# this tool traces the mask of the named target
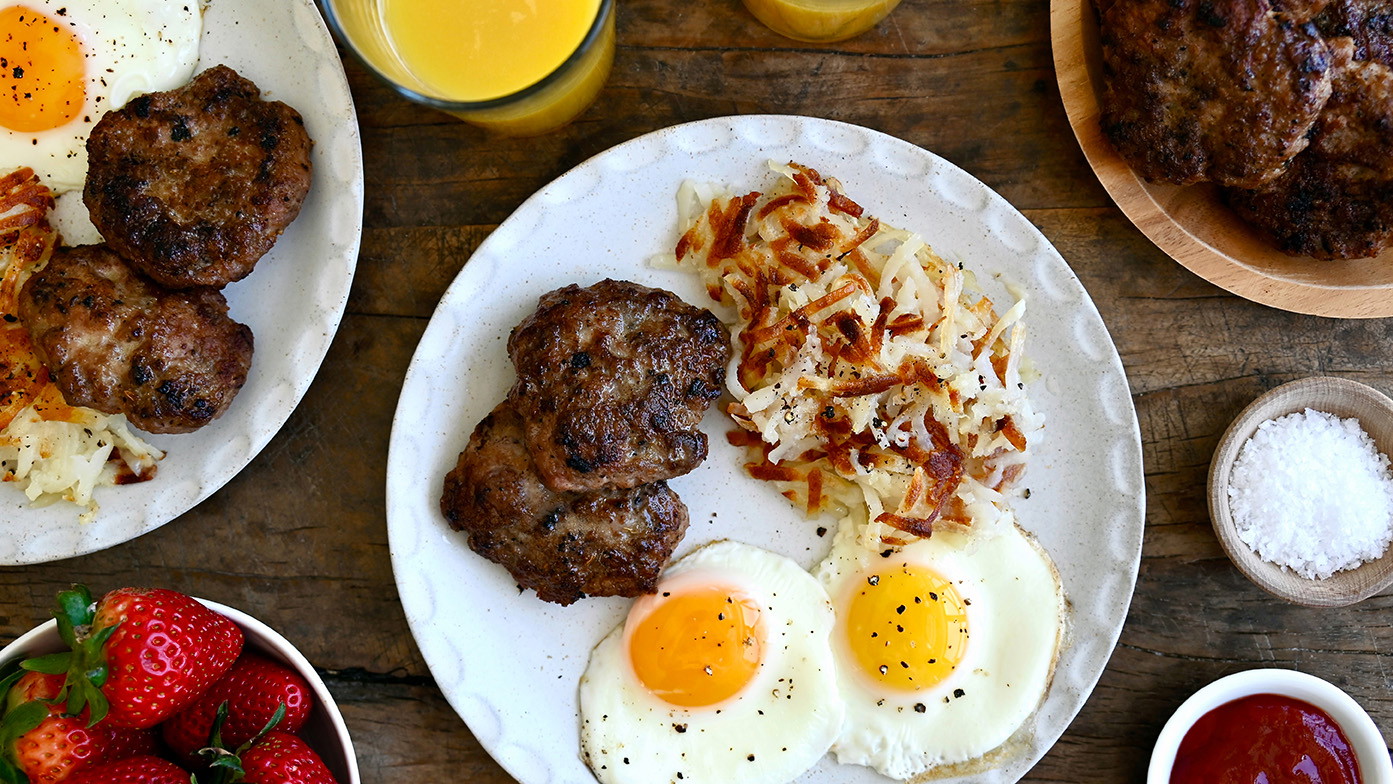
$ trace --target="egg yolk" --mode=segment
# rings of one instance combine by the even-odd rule
[[[963,658],[967,644],[968,626],[964,600],[952,584],[934,571],[920,566],[898,566],[864,574],[844,613],[844,626],[850,648],[859,667],[876,683],[901,691],[916,691],[931,687],[946,678]]]
[[[701,707],[717,704],[737,694],[753,679],[761,662],[764,643],[761,606],[751,598],[738,592],[717,588],[705,588],[693,591],[661,596],[656,607],[639,621],[630,636],[629,651],[635,674],[647,689],[664,701],[681,707]]]
[[[37,132],[59,127],[76,117],[83,107],[85,96],[84,60],[80,43],[69,27],[38,11],[17,4],[0,11],[0,126],[19,132]]]

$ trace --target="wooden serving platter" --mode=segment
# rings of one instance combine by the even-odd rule
[[[1099,98],[1102,86],[1101,57],[1096,16],[1088,0],[1051,0],[1051,39],[1056,74],[1068,120],[1093,171],[1124,214],[1161,249],[1195,274],[1239,296],[1282,310],[1328,317],[1373,318],[1393,316],[1393,249],[1369,260],[1327,261],[1285,255],[1268,244],[1223,204],[1214,185],[1178,186],[1149,183],[1132,171],[1101,133]]]

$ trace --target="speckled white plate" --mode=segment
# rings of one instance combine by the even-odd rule
[[[763,188],[771,182],[766,160],[795,160],[841,180],[849,196],[886,222],[922,233],[941,255],[969,263],[994,297],[1006,296],[999,279],[1015,282],[1027,293],[1028,350],[1045,376],[1034,388],[1035,403],[1047,416],[1047,438],[1033,449],[1025,484],[1033,492],[1016,506],[1021,520],[1053,554],[1072,605],[1072,628],[1047,699],[996,770],[973,779],[982,782],[1016,782],[1057,740],[1084,702],[1108,660],[1126,615],[1138,567],[1143,525],[1143,484],[1139,431],[1121,362],[1094,305],[1065,262],[1037,230],[1002,198],[955,166],[907,142],[856,126],[806,117],[750,116],[707,120],[659,131],[606,151],[543,188],[493,233],[463,269],[438,306],[412,362],[397,410],[388,467],[388,525],[395,576],[411,629],[441,689],[486,749],[524,784],[592,782],[578,752],[577,684],[592,647],[625,616],[628,600],[592,598],[563,609],[519,592],[505,571],[468,550],[462,536],[451,532],[438,507],[442,481],[478,421],[503,397],[515,377],[505,351],[507,332],[535,307],[538,295],[568,283],[589,284],[610,275],[672,290],[693,304],[706,301],[694,274],[650,268],[646,260],[676,243],[675,191],[684,178],[730,184],[736,191]],[[678,555],[714,539],[733,538],[784,553],[806,567],[818,562],[831,543],[771,488],[743,474],[741,453],[725,442],[723,416],[713,410],[704,423],[711,445],[709,459],[693,473],[670,482],[689,507],[692,523]],[[829,756],[798,781],[846,784],[885,781],[871,770],[837,765]]]
[[[79,508],[65,502],[34,509],[16,486],[0,486],[0,566],[42,562],[84,554],[122,543],[171,521],[219,489],[248,464],[282,426],[307,389],[327,351],[344,310],[356,262],[361,231],[363,188],[361,148],[353,103],[335,46],[312,0],[215,0],[206,8],[198,71],[222,62],[260,85],[266,98],[285,102],[299,110],[314,141],[312,187],[301,213],[249,277],[226,288],[232,317],[252,327],[256,349],[250,377],[229,411],[213,424],[193,434],[149,438],[168,453],[154,481],[97,490],[101,512],[94,523],[78,524]]]

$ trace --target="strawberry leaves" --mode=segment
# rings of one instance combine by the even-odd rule
[[[117,627],[113,626],[93,631],[92,626],[95,613],[95,604],[88,588],[79,585],[57,594],[54,611],[60,637],[69,647],[68,651],[27,659],[20,664],[25,670],[53,675],[66,674],[66,680],[54,704],[65,704],[65,714],[77,716],[86,708],[89,712],[88,727],[94,726],[108,714],[109,702],[101,690],[108,677],[105,646]]]
[[[226,701],[218,707],[211,731],[211,736],[208,747],[199,750],[198,754],[209,760],[208,767],[212,772],[211,781],[200,780],[200,784],[231,784],[242,780],[246,773],[242,761],[242,756],[278,725],[285,716],[285,706],[281,705],[262,729],[253,737],[233,750],[226,749],[221,736],[221,730],[229,715],[229,707]]]

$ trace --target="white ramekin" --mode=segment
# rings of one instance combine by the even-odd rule
[[[340,784],[360,784],[360,777],[350,736],[337,705],[313,666],[288,640],[265,624],[241,611],[209,600],[198,599],[201,603],[230,619],[240,627],[245,636],[245,648],[292,668],[307,681],[317,703],[299,734],[319,755]],[[50,620],[22,635],[0,650],[0,666],[17,659],[61,651],[65,649],[57,631],[56,620]]]
[[[1154,747],[1148,771],[1147,784],[1168,784],[1178,749],[1185,735],[1195,722],[1211,710],[1232,701],[1257,694],[1278,694],[1306,702],[1326,712],[1343,730],[1356,755],[1364,784],[1393,784],[1393,767],[1387,746],[1376,724],[1355,700],[1336,686],[1315,676],[1292,670],[1270,668],[1244,671],[1219,679],[1197,691],[1179,707],[1163,728]]]

